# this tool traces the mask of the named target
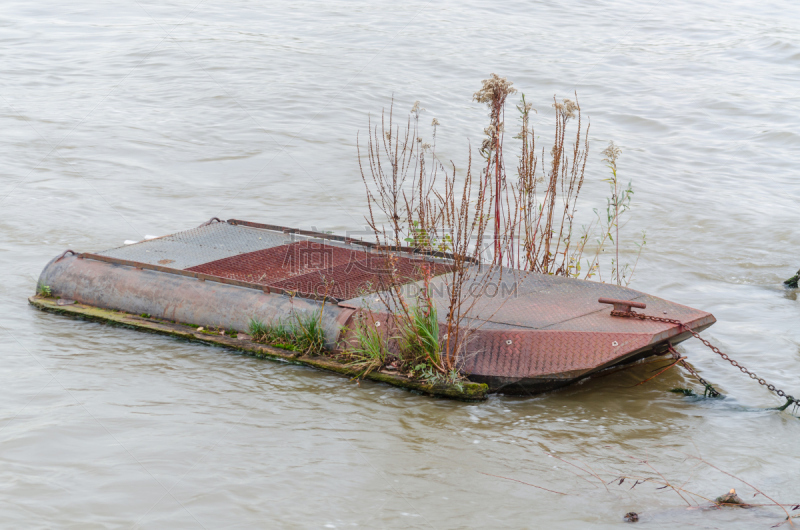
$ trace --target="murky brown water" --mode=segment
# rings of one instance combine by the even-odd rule
[[[692,382],[677,371],[632,389],[653,365],[533,399],[494,397],[481,405],[440,401],[369,383],[358,386],[334,375],[252,359],[210,347],[40,313],[26,305],[41,267],[64,248],[93,251],[198,225],[214,215],[339,231],[362,227],[363,201],[354,148],[356,132],[393,97],[404,114],[417,98],[440,123],[438,153],[463,165],[466,141],[479,142],[485,111],[469,98],[490,71],[508,75],[539,110],[539,123],[548,130],[551,95],[577,93],[591,121],[592,154],[583,208],[604,205],[602,149],[610,138],[622,146],[621,175],[634,181],[636,196],[629,234],[647,229],[648,247],[632,287],[715,313],[719,322],[704,334],[770,381],[800,395],[800,304],[779,282],[800,267],[798,216],[800,144],[800,12],[794,4],[613,2],[568,4],[507,2],[315,3],[191,2],[61,3],[5,2],[0,8],[1,123],[0,308],[0,525],[11,528],[62,527],[224,528],[231,527],[615,528],[629,509],[642,513],[641,527],[767,528],[781,520],[774,510],[687,511],[681,497],[654,484],[607,486],[547,453],[609,473],[645,474],[648,470],[627,457],[646,458],[668,479],[709,497],[735,487],[752,500],[752,489],[675,451],[699,454],[784,502],[800,502],[800,420],[767,409],[780,402],[694,342],[683,350],[701,373],[728,395],[724,400],[689,399],[667,391]],[[563,496],[480,473],[500,475],[570,494]]]

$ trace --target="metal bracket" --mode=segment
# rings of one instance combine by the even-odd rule
[[[630,312],[632,308],[636,308],[645,309],[647,304],[628,300],[624,300],[605,298],[599,298],[598,302],[602,304],[613,304],[614,308],[613,311]]]
[[[212,217],[210,220],[198,226],[198,228],[207,226],[212,224],[215,222],[219,223],[223,222],[222,220],[217,217]]]
[[[77,255],[77,253],[70,249],[67,249],[54,261],[57,262],[59,261],[67,255],[67,253],[71,253],[73,255]]]

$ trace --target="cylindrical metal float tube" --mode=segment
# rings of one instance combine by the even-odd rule
[[[326,347],[335,348],[338,342],[341,328],[354,310],[340,307],[334,303],[259,291],[255,289],[202,280],[185,276],[80,258],[72,254],[52,259],[40,274],[39,285],[47,285],[55,296],[98,307],[119,310],[139,315],[145,313],[155,317],[180,322],[247,332],[251,318],[264,322],[291,321],[298,313],[322,311],[322,324],[325,331]]]

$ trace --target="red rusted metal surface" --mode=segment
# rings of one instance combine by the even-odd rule
[[[333,245],[315,241],[304,241],[226,258],[186,269],[188,271],[257,284],[285,292],[297,293],[302,296],[327,297],[338,300],[344,300],[368,293],[373,293],[388,288],[392,274],[403,284],[423,279],[423,267],[427,267],[433,276],[452,270],[449,265],[405,256],[395,256],[389,263],[385,254],[369,253],[362,248]]]
[[[459,356],[458,367],[474,381],[488,383],[491,390],[515,394],[537,393],[560,387],[608,368],[666,351],[667,346],[677,344],[691,336],[675,325],[662,324],[656,327],[620,328],[614,324],[620,320],[603,311],[596,317],[608,327],[604,330],[580,331],[565,329],[523,329],[513,326],[492,324],[478,321],[464,332],[469,335],[464,352]],[[709,313],[704,313],[684,322],[689,328],[700,331],[716,321]],[[386,312],[372,317],[383,322],[382,332],[389,336],[397,333],[391,327],[391,318]],[[440,343],[445,344],[445,325],[440,323]],[[352,342],[355,336],[350,333],[344,338]],[[389,348],[394,354],[397,348]]]
[[[701,330],[716,322],[709,313],[671,302],[624,287],[552,276],[505,270],[502,275],[483,280],[493,288],[478,297],[465,327],[470,337],[461,356],[462,369],[474,379],[489,383],[491,387],[509,392],[536,392],[560,386],[608,367],[654,353],[669,343],[676,344],[690,337],[679,325],[663,322],[612,317],[613,306],[648,308],[648,313],[681,321],[688,329]],[[443,316],[447,314],[448,302],[443,278],[434,278],[431,285],[440,320],[441,334],[445,333]],[[364,297],[339,303],[343,307],[358,308],[364,303]]]
[[[185,269],[192,272],[198,272],[215,276],[239,280],[261,285],[271,285],[278,281],[315,272],[328,270],[339,265],[364,261],[368,256],[364,249],[330,245],[323,242],[301,241],[298,242],[222,259]]]
[[[648,334],[628,333],[617,333],[613,334],[559,331],[520,331],[480,330],[475,333],[475,343],[464,359],[464,369],[471,373],[488,374],[506,378],[533,378],[553,374],[567,374],[595,369],[616,360],[621,354],[647,347],[651,339]]]
[[[288,291],[295,291],[305,294],[322,296],[326,295],[338,300],[343,300],[388,289],[393,278],[402,283],[409,283],[422,279],[424,275],[423,267],[428,267],[432,277],[452,270],[450,266],[406,257],[398,257],[392,266],[393,270],[388,269],[385,257],[373,255],[368,259],[349,263],[285,279],[274,283],[275,287]]]

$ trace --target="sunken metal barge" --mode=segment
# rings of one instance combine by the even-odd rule
[[[377,286],[384,285],[380,250],[373,244],[346,237],[231,219],[225,222],[215,218],[197,228],[96,253],[78,253],[68,250],[48,263],[40,275],[39,286],[47,286],[48,297],[32,296],[31,303],[42,309],[220,344],[264,356],[354,375],[345,365],[253,343],[246,335],[251,318],[270,323],[301,311],[320,311],[327,349],[346,348],[347,331],[367,300],[376,298]],[[667,348],[690,337],[688,330],[701,331],[716,321],[711,314],[624,287],[588,281],[502,269],[502,280],[495,283],[501,295],[482,298],[470,318],[474,329],[460,368],[469,380],[458,390],[415,382],[382,370],[369,377],[425,393],[470,400],[484,398],[487,392],[529,395],[551,390],[649,356],[664,354]],[[432,264],[434,277],[430,283],[440,315],[447,314],[442,275],[450,270],[444,258],[407,251],[400,254],[396,266],[410,282],[421,281],[420,263]],[[611,316],[613,309],[647,308],[648,313],[680,321],[684,325]],[[237,337],[203,334],[185,325],[240,331]]]

